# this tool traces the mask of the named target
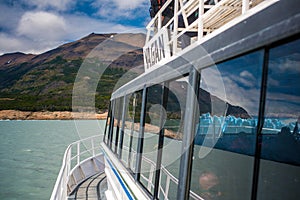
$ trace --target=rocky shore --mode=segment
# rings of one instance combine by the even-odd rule
[[[48,111],[43,111],[35,112],[27,111],[7,110],[1,110],[0,113],[0,120],[66,120],[79,119],[86,120],[93,119],[97,119],[101,120],[106,119],[107,115],[107,111],[106,113],[97,114],[99,113],[81,113],[77,112],[61,111],[56,111],[52,112]]]

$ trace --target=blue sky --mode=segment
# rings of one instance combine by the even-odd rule
[[[5,53],[16,52],[32,53],[37,54],[56,47],[61,44],[79,39],[91,33],[110,33],[114,32],[118,33],[127,32],[141,32],[150,19],[148,10],[150,5],[149,0],[5,0],[1,0],[0,5],[0,55]]]

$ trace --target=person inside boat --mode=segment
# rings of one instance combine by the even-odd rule
[[[220,190],[220,182],[218,176],[214,173],[210,171],[203,171],[199,177],[200,192],[200,196],[206,200],[216,200],[221,198],[222,194]]]

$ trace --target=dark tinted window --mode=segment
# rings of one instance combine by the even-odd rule
[[[299,127],[300,119],[300,39],[277,47],[270,50],[268,66],[268,77],[265,110],[265,118],[262,133],[262,149],[260,169],[259,186],[258,199],[300,199],[300,140]]]
[[[123,113],[124,101],[124,97],[121,97],[117,100],[119,101],[117,117],[117,127],[118,133],[116,134],[118,134],[116,138],[116,153],[119,154],[120,150],[121,141],[122,137],[121,138],[122,132],[121,133],[122,128],[123,120],[122,122]]]
[[[260,90],[263,61],[263,52],[260,51],[245,55],[205,69],[201,71],[200,89],[198,98],[199,100],[199,115],[194,142],[194,150],[191,185],[191,190],[204,199],[250,199],[251,195],[254,159],[257,118],[259,108]]]
[[[111,118],[111,107],[110,105],[108,112],[108,114],[105,126],[104,138],[104,142],[107,144],[108,144],[109,133],[109,129]]]
[[[188,77],[181,77],[167,83],[166,86],[168,90],[166,109],[164,110],[163,125],[164,137],[164,141],[162,149],[162,164],[160,173],[161,177],[160,182],[159,199],[177,199],[177,181],[179,177],[180,160],[182,144],[183,133],[184,119],[186,104],[187,91],[189,86],[188,81]]]
[[[130,129],[134,131],[131,132],[129,151],[130,151],[128,159],[130,169],[135,173],[136,165],[137,148],[139,136],[140,124],[141,111],[142,103],[142,97],[143,91],[139,91],[133,94],[132,106],[132,110],[133,124]],[[128,106],[131,107],[131,105]]]
[[[128,163],[130,144],[132,134],[133,136],[134,126],[134,120],[133,122],[134,117],[135,109],[134,111],[133,100],[135,99],[135,95],[133,94],[134,95],[129,95],[125,97],[127,99],[126,102],[125,116],[124,121],[125,119],[124,130],[123,143],[121,161],[126,165],[124,166],[129,167],[129,163]]]
[[[160,116],[162,111],[164,110],[161,105],[162,101],[162,85],[155,85],[148,88],[147,91],[146,112],[145,121],[144,136],[142,156],[141,167],[141,174],[140,181],[153,195],[154,189],[154,178],[156,166],[157,159],[158,141],[160,129],[160,121],[161,117]]]
[[[114,99],[113,116],[113,124],[112,145],[111,149],[114,151],[116,150],[117,146],[117,141],[119,137],[120,124],[121,112],[121,99],[119,98],[115,100]]]

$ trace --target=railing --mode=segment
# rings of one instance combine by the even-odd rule
[[[178,185],[178,179],[173,175],[163,166],[161,166],[160,171],[160,179],[159,190],[164,197],[161,199],[169,199],[169,195],[170,183],[172,182]],[[155,171],[156,163],[151,160],[148,158],[143,156],[142,159],[142,160],[151,165],[150,166],[149,177],[147,177],[143,174],[141,172],[141,178],[142,178],[147,182],[147,186],[146,186],[149,191],[154,188],[153,180],[155,173]],[[199,196],[194,192],[190,190],[190,198],[196,200],[203,199]],[[163,174],[166,176],[166,179],[164,187],[162,185],[162,178],[161,178]]]
[[[175,55],[180,51],[191,44],[200,40],[204,37],[210,34],[234,19],[242,15],[247,13],[248,10],[253,8],[263,1],[267,0],[168,0],[157,13],[155,17],[151,20],[147,26],[147,33],[144,51],[145,70],[147,70],[154,66],[162,60]],[[169,17],[163,16],[163,13],[167,11],[168,9],[174,12],[173,16],[168,20]]]
[[[101,154],[100,149],[100,144],[102,140],[103,135],[98,135],[80,140],[73,143],[68,146],[64,154],[62,165],[57,179],[50,199],[53,200],[62,200],[67,199],[67,197],[70,191],[70,187],[68,186],[69,178],[74,168],[75,169],[76,168],[88,158],[95,157]]]

